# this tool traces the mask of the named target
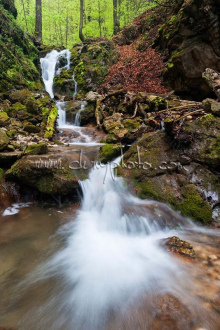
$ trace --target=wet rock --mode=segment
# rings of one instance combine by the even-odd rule
[[[192,246],[189,242],[181,240],[179,237],[174,236],[163,240],[161,243],[162,246],[169,252],[175,253],[186,256],[191,258],[195,258],[195,251],[194,251]]]
[[[30,155],[42,155],[47,153],[48,151],[47,144],[43,143],[38,143],[40,144],[35,144],[29,145],[25,151],[25,154]]]
[[[6,133],[1,129],[0,130],[0,151],[1,151],[7,148],[7,147],[9,143],[9,139]]]
[[[38,190],[40,193],[44,193],[50,195],[56,195],[63,196],[75,192],[78,187],[79,187],[77,178],[73,170],[70,169],[69,164],[67,157],[58,155],[44,155],[40,156],[28,156],[24,157],[16,162],[6,173],[6,180],[19,182],[22,185],[27,185]]]
[[[213,140],[214,126],[209,126],[210,136],[202,137],[203,129],[200,128],[200,118],[196,124],[195,130],[198,135],[191,146],[183,149],[174,146],[172,137],[168,137],[165,132],[160,131],[146,134],[125,153],[123,159],[124,163],[119,168],[119,173],[130,181],[134,186],[137,194],[142,198],[150,198],[170,204],[176,210],[180,210],[182,214],[204,223],[210,223],[214,217],[212,209],[219,201],[220,192],[219,191],[218,177],[212,171],[212,164],[218,159],[213,153],[212,160],[205,159],[205,166],[196,163],[198,159],[201,160],[201,154],[204,149],[204,143],[209,144],[209,138]],[[215,143],[217,142],[218,130],[216,130],[216,136]],[[219,125],[215,121],[213,125]],[[205,168],[208,164],[209,170]],[[212,153],[209,153],[210,158]]]
[[[123,146],[121,145],[109,144],[105,144],[107,145],[103,145],[100,149],[100,161],[105,164],[111,161],[115,158],[121,155],[123,148]]]

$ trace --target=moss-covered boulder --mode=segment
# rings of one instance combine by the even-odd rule
[[[7,148],[7,147],[9,143],[9,139],[6,133],[1,128],[0,131],[0,151],[1,151]]]
[[[100,161],[105,164],[111,161],[115,158],[121,155],[123,148],[123,146],[122,145],[108,144],[104,144],[100,149]]]
[[[125,153],[119,170],[120,174],[129,180],[133,185],[137,194],[142,198],[150,198],[170,204],[176,210],[180,210],[184,216],[186,216],[206,224],[211,222],[214,217],[220,199],[219,177],[215,174],[219,164],[220,151],[218,151],[219,131],[219,127],[218,118],[211,115],[208,115],[196,120],[193,125],[189,128],[187,122],[185,128],[194,132],[194,138],[190,145],[184,146],[175,143],[173,136],[161,131],[146,134]]]
[[[47,144],[43,143],[38,143],[40,144],[35,144],[29,145],[25,151],[25,154],[30,155],[42,155],[47,153],[48,151]]]
[[[39,71],[35,65],[38,61],[38,52],[29,36],[22,31],[17,25],[12,14],[17,15],[12,0],[7,1],[1,0],[0,3],[0,31],[1,35],[0,42],[0,54],[1,52],[0,63],[1,70],[0,73],[0,78],[1,82],[0,87],[0,92],[12,89],[13,88],[19,89],[23,87],[33,90],[35,90],[43,88]]]
[[[7,125],[9,117],[8,116],[6,112],[0,112],[0,127],[3,126]]]
[[[73,97],[73,96],[75,89],[75,83],[73,77],[73,72],[72,68],[71,70],[62,69],[60,73],[61,74],[56,75],[54,79],[54,83],[53,87],[54,93],[56,93],[60,95],[63,95]]]
[[[6,173],[6,180],[16,181],[22,185],[26,185],[36,189],[41,193],[51,195],[55,195],[64,196],[74,192],[79,187],[77,179],[74,171],[70,169],[68,160],[65,156],[55,155],[43,155],[41,156],[29,155],[17,161]]]
[[[220,19],[219,2],[211,0],[186,0],[176,2],[176,6],[172,7],[175,9],[158,31],[158,37],[153,45],[161,49],[168,60],[164,73],[164,83],[173,89],[178,93],[182,95],[190,95],[198,99],[202,99],[206,96],[211,95],[212,91],[202,75],[206,68],[210,68],[214,70],[220,71]]]
[[[71,58],[71,67],[74,71],[74,75],[78,85],[78,95],[84,95],[90,91],[96,91],[101,84],[103,83],[108,72],[108,67],[117,62],[119,55],[112,41],[104,38],[92,38],[87,40],[81,44],[76,44],[71,50],[72,55]]]

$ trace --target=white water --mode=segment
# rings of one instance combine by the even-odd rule
[[[54,99],[53,86],[53,82],[55,75],[60,73],[63,68],[67,69],[68,71],[70,68],[70,61],[71,53],[68,49],[59,52],[55,50],[54,50],[47,54],[45,58],[41,58],[40,60],[42,69],[42,76],[45,86],[46,91],[48,92],[52,99],[53,97]],[[63,67],[57,68],[55,67],[59,64],[59,60],[61,57],[65,58],[67,62],[67,64]]]
[[[65,247],[33,274],[30,280],[31,284],[43,281],[58,278],[59,284],[56,292],[54,292],[48,302],[37,311],[38,329],[52,329],[97,330],[105,328],[105,324],[112,313],[120,316],[133,304],[137,305],[147,293],[171,292],[183,298],[186,290],[185,285],[189,288],[190,280],[186,283],[184,279],[186,275],[177,263],[159,246],[160,239],[175,235],[176,231],[174,227],[178,225],[179,216],[170,210],[170,216],[174,220],[169,229],[162,218],[166,216],[167,207],[157,204],[157,214],[161,224],[147,214],[146,201],[142,201],[128,193],[121,178],[114,177],[112,168],[108,165],[91,170],[88,180],[81,182],[83,197],[82,205],[74,222],[68,225],[64,226],[62,234],[66,240]],[[30,317],[33,323],[34,316],[31,312]],[[137,213],[142,210],[142,215]]]
[[[51,98],[55,97],[54,96],[53,89],[53,82],[55,75],[60,74],[62,69],[70,70],[70,63],[71,53],[68,49],[59,52],[54,50],[49,53],[43,58],[41,60],[42,73],[42,77],[44,82],[46,91],[50,94]],[[86,102],[82,102],[81,108],[76,114],[74,123],[68,123],[66,120],[66,102],[56,101],[56,105],[58,109],[58,121],[57,119],[59,129],[65,129],[72,130],[80,134],[79,142],[74,141],[70,141],[71,144],[75,144],[75,143],[91,145],[96,144],[92,140],[88,135],[84,133],[80,127],[80,116],[85,107]],[[60,68],[60,58],[66,59],[66,65]],[[75,90],[73,96],[74,98],[77,93],[77,83],[73,74],[73,78],[75,85]]]

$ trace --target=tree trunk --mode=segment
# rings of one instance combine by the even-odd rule
[[[36,12],[35,29],[35,33],[37,40],[42,41],[42,0],[36,0]]]
[[[83,33],[83,22],[84,6],[84,0],[80,0],[80,18],[79,33],[79,37],[82,42],[85,40]]]
[[[114,31],[114,35],[118,33],[119,32],[120,26],[118,18],[118,0],[113,0],[113,21]]]

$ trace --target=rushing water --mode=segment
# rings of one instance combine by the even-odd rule
[[[163,204],[151,201],[143,201],[129,193],[122,179],[114,175],[114,170],[120,159],[105,166],[95,162],[87,180],[80,182],[83,194],[81,204],[77,212],[73,209],[50,211],[51,219],[68,219],[53,238],[52,242],[59,242],[49,249],[51,256],[44,256],[43,261],[37,266],[29,260],[29,268],[13,283],[13,270],[8,281],[7,272],[3,274],[3,281],[12,298],[4,292],[3,301],[5,306],[1,325],[27,330],[136,330],[175,330],[198,329],[215,330],[219,328],[220,317],[215,307],[220,293],[219,283],[220,277],[218,270],[220,255],[218,248],[219,240],[219,232],[198,227]],[[161,247],[161,240],[174,235],[189,239],[195,246],[197,254],[197,262],[190,263],[174,257]],[[54,51],[46,56],[46,63],[42,61],[43,76],[47,90],[53,98],[52,85],[48,82],[55,73],[60,53]],[[60,129],[81,129],[74,123],[66,123],[65,102],[57,102],[59,113],[58,125]],[[36,218],[32,216],[33,209],[24,204],[23,212],[30,224]],[[28,250],[34,234],[30,232],[29,243],[25,245]],[[62,51],[67,60],[68,65],[68,51]],[[41,210],[39,224],[43,222]],[[10,214],[6,212],[4,219],[9,218]],[[41,246],[40,234],[37,243]],[[48,232],[48,237],[56,231]],[[21,235],[19,242],[26,236]],[[13,265],[6,270],[11,271]],[[19,246],[15,244],[14,251]],[[15,213],[13,217],[20,215]]]

